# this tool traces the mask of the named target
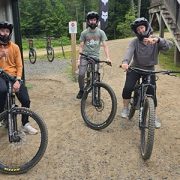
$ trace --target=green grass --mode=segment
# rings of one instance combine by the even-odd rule
[[[158,57],[160,57],[159,59],[160,61],[159,60],[160,64],[159,62],[160,66],[164,69],[171,70],[180,70],[180,64],[179,66],[175,66],[174,61],[174,48],[170,49],[169,51],[165,52],[161,52],[160,56]]]
[[[179,71],[180,71],[180,65],[176,66],[174,63],[174,48],[170,49],[169,51],[165,52],[161,52],[159,58],[159,64],[162,69],[170,70]],[[180,74],[177,74],[177,76],[180,76]]]
[[[52,39],[52,45],[53,47],[57,47],[61,46],[62,43],[63,46],[70,45],[70,39],[67,37],[63,37],[61,38],[56,38]],[[36,49],[45,48],[46,46],[46,39],[42,38],[33,38],[33,44]],[[23,38],[22,41],[23,50],[28,50],[29,47],[28,40],[27,38]]]
[[[71,59],[71,51],[68,51],[64,52],[65,54],[65,58],[63,57],[63,53],[56,53],[55,52],[54,59],[69,59],[67,60]],[[35,61],[47,61],[47,55],[40,55],[42,56],[37,56],[37,60]],[[23,59],[26,61],[29,61],[29,58],[27,57]]]

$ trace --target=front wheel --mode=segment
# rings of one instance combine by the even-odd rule
[[[152,98],[150,97],[146,97],[144,102],[142,114],[142,122],[140,123],[141,139],[141,153],[144,160],[146,160],[150,158],[152,153],[154,141],[155,123],[155,111],[154,102]]]
[[[92,86],[89,90],[85,91],[83,97],[81,101],[81,113],[84,121],[87,125],[89,127],[95,130],[98,130],[106,128],[113,120],[116,114],[117,106],[117,100],[114,92],[111,87],[104,83],[99,82],[93,85],[95,90],[97,90],[99,93],[96,104],[97,105],[93,104],[92,97]]]
[[[47,57],[49,62],[52,62],[54,59],[54,49],[52,47],[48,47],[47,50]]]
[[[16,137],[16,141],[12,142],[10,142],[8,136],[9,136],[8,132],[8,128],[6,127],[1,126],[0,129],[0,148],[1,146],[0,155],[0,172],[8,174],[19,174],[24,173],[31,169],[32,168],[40,161],[44,154],[47,146],[48,140],[48,135],[47,128],[44,122],[41,117],[40,117],[35,113],[29,109],[25,108],[14,108],[12,111],[12,117],[15,117],[12,122],[15,124],[16,130],[12,133],[17,136]],[[22,120],[21,122],[22,117],[28,117],[28,118],[30,125],[38,130],[38,133],[34,135],[27,134],[26,132],[22,126]],[[7,121],[7,111],[1,114],[0,115],[0,120],[3,121]]]
[[[37,56],[36,52],[34,48],[31,48],[29,51],[29,59],[31,64],[34,64],[36,61]]]

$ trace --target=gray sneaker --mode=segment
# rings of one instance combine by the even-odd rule
[[[158,119],[156,115],[155,122],[155,128],[158,129],[161,127],[161,124]]]
[[[124,118],[128,118],[129,113],[129,109],[127,108],[123,108],[121,113],[121,117]]]

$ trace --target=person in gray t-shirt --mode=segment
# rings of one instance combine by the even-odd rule
[[[102,43],[107,60],[111,62],[109,55],[109,52],[108,47],[106,42],[107,38],[105,32],[99,28],[98,29],[99,16],[97,12],[96,12],[93,11],[88,13],[86,18],[87,20],[87,22],[88,28],[81,32],[80,38],[80,42],[79,53],[82,53],[98,59],[99,59],[99,53],[101,45]],[[80,54],[78,60],[77,64],[79,68],[79,72],[78,81],[80,90],[79,91],[77,95],[77,99],[81,99],[83,95],[84,91],[84,79],[87,67],[87,62]]]
[[[137,37],[132,40],[129,45],[123,59],[121,67],[125,70],[127,70],[129,66],[137,67],[142,69],[153,70],[154,70],[155,66],[158,62],[158,55],[160,50],[166,51],[171,48],[173,44],[172,42],[159,37],[154,36],[152,35],[153,31],[148,21],[143,17],[142,18],[138,18],[131,24],[131,28]],[[137,81],[140,77],[140,75],[133,71],[129,72],[129,70],[126,75],[126,79],[122,94],[123,100],[123,109],[121,113],[121,117],[126,118],[128,117],[129,111],[128,107],[130,100],[132,92]],[[155,106],[157,106],[157,102],[156,95],[152,89],[148,89],[149,93],[155,96]],[[157,121],[157,117],[156,120],[155,124],[157,128],[161,126],[161,124]],[[152,84],[156,85],[155,80],[155,76],[153,76],[152,80]]]

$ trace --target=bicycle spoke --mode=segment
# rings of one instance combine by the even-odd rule
[[[97,95],[98,93],[96,95],[94,98],[94,104],[92,101],[92,91],[87,92],[87,93],[83,100],[82,98],[81,110],[84,121],[92,128],[95,129],[102,129],[108,126],[112,121],[116,113],[116,104],[117,104],[115,95],[107,85],[103,85],[103,83],[99,83],[98,88],[100,92],[100,95]]]
[[[46,129],[42,130],[44,127],[41,121],[42,120],[35,121],[37,120],[33,119],[38,117],[35,117],[35,114],[30,113],[34,116],[30,116],[28,118],[29,122],[32,126],[38,130],[38,134],[34,135],[29,134],[23,129],[22,124],[22,115],[24,112],[24,108],[21,113],[19,110],[16,114],[17,128],[17,136],[21,139],[16,142],[10,142],[8,137],[7,128],[0,127],[0,140],[1,138],[0,145],[2,150],[0,152],[0,170],[6,173],[11,174],[16,174],[25,172],[29,169],[33,167],[41,158],[45,151],[47,144],[47,138]]]

